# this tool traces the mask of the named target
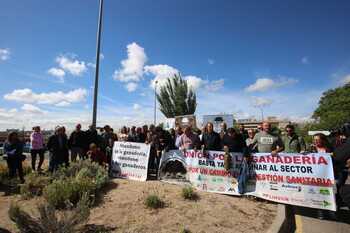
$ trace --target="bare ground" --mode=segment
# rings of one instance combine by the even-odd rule
[[[104,197],[97,206],[91,209],[89,224],[109,227],[114,230],[111,232],[130,233],[147,233],[154,232],[158,233],[179,232],[184,228],[193,233],[200,233],[204,232],[213,233],[222,233],[226,232],[233,233],[254,233],[265,232],[272,222],[276,214],[276,205],[271,203],[259,201],[242,197],[235,197],[204,192],[198,192],[199,196],[199,200],[195,201],[184,200],[181,195],[182,186],[168,184],[157,181],[140,182],[116,179],[112,181],[107,192]],[[0,196],[0,227],[16,232],[16,227],[9,219],[7,213],[11,201],[19,201],[19,203],[25,210],[35,213],[34,206],[43,199],[37,198],[29,200],[20,200],[20,196]],[[148,194],[157,194],[165,203],[165,207],[161,209],[155,210],[148,209],[144,204],[144,200]]]

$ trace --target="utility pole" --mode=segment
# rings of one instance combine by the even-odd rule
[[[94,90],[93,109],[93,115],[92,124],[94,128],[96,128],[97,110],[97,106],[98,88],[99,70],[100,50],[101,34],[102,26],[103,6],[103,0],[99,0],[99,12],[98,25],[97,36],[96,55],[96,62],[95,79]]]
[[[158,81],[155,81],[154,96],[154,124],[156,127],[156,94]]]

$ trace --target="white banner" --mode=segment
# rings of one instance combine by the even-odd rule
[[[255,175],[255,185],[248,187],[251,191],[245,194],[252,195],[265,199],[282,203],[321,209],[336,210],[335,195],[335,184],[332,161],[330,154],[323,153],[299,154],[282,153],[277,156],[273,156],[265,153],[254,154],[251,166],[251,170]]]
[[[335,185],[331,156],[328,154],[286,154],[281,153],[277,156],[273,156],[265,153],[257,153],[252,156],[252,161],[250,161],[249,178],[245,192],[245,195],[251,195],[272,201],[288,204],[328,210],[336,210],[334,187]],[[164,156],[168,161],[170,156],[174,159],[179,158],[186,161],[187,179],[198,189],[206,191],[234,195],[240,195],[238,191],[238,178],[243,156],[241,153],[231,153],[231,168],[227,172],[224,167],[224,152],[216,151],[208,151],[203,154],[202,151],[187,150],[185,153],[172,151]],[[160,167],[165,167],[162,163]]]
[[[232,154],[231,167],[230,171],[226,171],[224,165],[224,159],[225,155],[224,152],[218,151],[208,151],[204,152],[200,151],[189,150],[184,153],[186,159],[187,167],[187,173],[189,181],[198,189],[205,191],[212,192],[235,195],[240,195],[238,192],[238,186],[237,179],[239,172],[242,156],[241,154]]]
[[[112,171],[114,176],[128,179],[142,181],[146,181],[147,177],[148,165],[150,150],[150,145],[142,143],[124,142],[120,142],[118,141],[114,143],[112,161]]]

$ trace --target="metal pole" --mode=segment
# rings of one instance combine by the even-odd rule
[[[156,95],[157,85],[158,81],[155,81],[154,97],[154,124],[156,127]]]
[[[264,120],[263,108],[261,107],[260,109],[261,111],[262,123]]]
[[[95,79],[94,90],[93,109],[93,115],[92,124],[96,129],[97,110],[97,106],[98,88],[99,70],[100,50],[101,32],[102,26],[103,6],[103,0],[100,0],[99,3],[99,15],[98,24],[97,37],[96,56],[96,62]]]

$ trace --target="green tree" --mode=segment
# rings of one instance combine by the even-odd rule
[[[176,116],[183,115],[187,115],[194,114],[197,105],[196,100],[196,95],[192,89],[187,84],[186,80],[182,79],[181,75],[179,74],[171,78],[168,78],[165,85],[161,86],[158,94],[157,95],[157,99],[159,103],[160,107],[160,111],[168,118],[172,118]]]
[[[329,129],[333,129],[339,127],[350,120],[350,83],[343,86],[333,89],[327,90],[329,91],[324,92],[319,102],[319,107],[313,112],[313,118],[319,121],[318,128]]]

